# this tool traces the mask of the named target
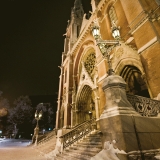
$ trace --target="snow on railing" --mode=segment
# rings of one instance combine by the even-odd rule
[[[53,138],[56,134],[56,132],[54,128],[49,134],[48,132],[48,135],[46,137],[39,141],[37,145],[40,145],[48,141]]]
[[[94,126],[96,122],[95,123],[95,118],[92,119],[87,121],[86,121],[82,123],[69,132],[65,134],[58,138],[62,139],[61,140],[62,144],[62,150],[63,150],[70,146],[74,143],[81,139],[91,132],[93,130],[93,126]]]

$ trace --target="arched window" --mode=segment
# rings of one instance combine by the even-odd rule
[[[91,77],[94,71],[96,61],[96,57],[95,53],[90,53],[86,58],[84,62],[84,67],[85,65],[86,70]]]
[[[111,23],[115,22],[115,24],[118,20],[116,13],[116,12],[113,6],[109,9],[109,16]]]

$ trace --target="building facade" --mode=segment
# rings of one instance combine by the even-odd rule
[[[126,94],[135,95],[146,97],[152,99],[156,99],[160,98],[156,96],[160,93],[160,0],[128,0],[130,1],[122,0],[91,0],[92,11],[90,12],[90,16],[86,15],[84,12],[81,0],[75,0],[74,6],[71,11],[71,18],[67,26],[64,43],[64,51],[62,54],[61,73],[59,79],[59,88],[58,103],[56,121],[56,128],[70,129],[79,124],[91,118],[96,118],[97,122],[104,110],[106,103],[106,95],[103,90],[104,79],[108,76],[108,64],[107,60],[103,55],[96,42],[92,34],[92,30],[95,20],[97,21],[100,28],[101,38],[104,40],[114,40],[112,33],[113,23],[119,28],[121,37],[119,40],[120,45],[113,48],[113,49],[110,53],[110,57],[112,68],[116,74],[122,77],[126,83]]]
[[[115,21],[116,25],[120,27],[121,41],[121,46],[116,47],[111,54],[112,67],[116,74],[123,77],[127,84],[126,93],[133,94],[151,98],[156,98],[160,90],[160,46],[160,11],[159,6],[160,2],[157,0],[150,1],[144,0],[129,1],[121,0],[91,0],[92,8],[92,14],[88,20],[84,13],[82,4],[80,0],[76,0],[71,13],[71,19],[68,23],[64,45],[64,51],[62,55],[61,73],[59,83],[58,105],[56,127],[59,128],[63,127],[66,128],[74,126],[89,118],[88,111],[93,110],[93,116],[98,119],[103,110],[105,103],[105,97],[102,88],[103,79],[107,76],[107,72],[108,68],[107,61],[103,56],[97,46],[93,36],[92,35],[91,30],[94,20],[98,18],[101,34],[103,39],[111,40],[113,39],[111,31],[112,21]]]

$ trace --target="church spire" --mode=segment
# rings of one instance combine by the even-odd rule
[[[79,7],[81,4],[82,6],[82,4],[81,0],[75,0],[74,5],[74,7]]]
[[[84,12],[81,0],[75,0],[73,9],[72,10],[72,16],[74,19],[78,18],[82,19],[84,14]]]
[[[64,45],[65,51],[66,52],[70,51],[74,44],[77,40],[78,36],[79,36],[81,27],[84,14],[84,12],[81,0],[75,0],[74,5],[71,11],[71,18],[68,24],[66,31],[67,31],[65,35],[66,35],[65,42],[65,47]]]

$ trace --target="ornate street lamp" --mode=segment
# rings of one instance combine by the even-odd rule
[[[94,22],[94,24],[92,28],[92,33],[100,50],[103,56],[107,58],[107,60],[109,67],[108,71],[108,75],[112,75],[114,72],[111,66],[110,53],[117,45],[120,45],[119,41],[120,39],[120,35],[119,26],[118,28],[114,22],[112,24],[111,30],[112,28],[112,36],[113,36],[115,40],[103,40],[101,37],[99,24],[98,26],[98,23],[96,19]]]
[[[89,114],[90,119],[92,119],[92,111],[89,110],[88,114]]]
[[[96,22],[95,22],[93,27],[92,28],[92,33],[94,37],[96,40],[101,38],[100,33],[100,29]]]
[[[36,109],[35,116],[36,121],[37,119],[37,124],[34,130],[34,134],[32,138],[32,143],[34,143],[34,138],[35,140],[35,145],[37,145],[38,137],[39,130],[39,126],[38,121],[41,119],[42,115],[42,110],[38,113]]]
[[[119,40],[120,40],[120,27],[117,27],[117,26],[113,20],[112,24],[112,28],[111,26],[112,31],[112,35],[114,39]]]
[[[42,116],[42,109],[38,114],[37,109],[35,113],[35,118],[37,121],[37,125],[35,126],[39,127],[38,122],[41,118]]]

